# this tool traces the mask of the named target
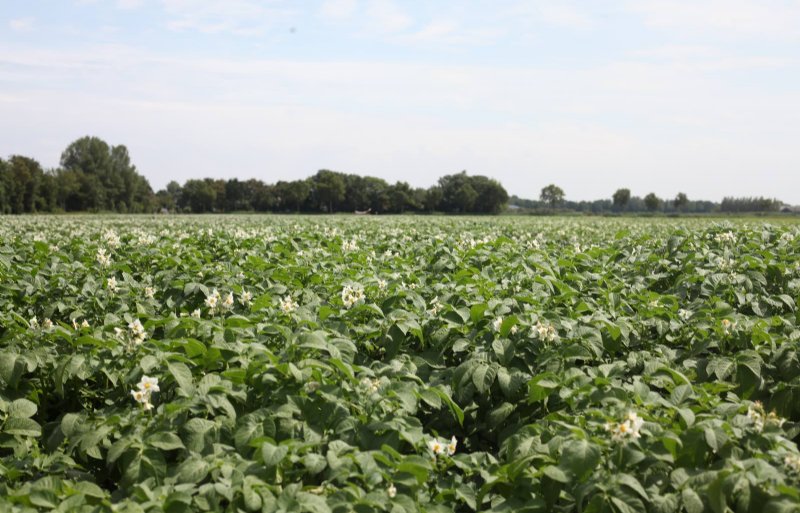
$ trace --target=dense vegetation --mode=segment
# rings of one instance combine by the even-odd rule
[[[173,181],[164,189],[154,194],[147,180],[135,170],[125,146],[110,146],[97,137],[83,137],[70,144],[61,156],[61,168],[45,171],[35,159],[15,155],[6,160],[0,159],[0,213],[73,212],[152,212],[158,210],[199,213],[248,211],[267,212],[347,212],[360,211],[376,213],[430,212],[495,214],[504,209],[509,195],[498,181],[479,175],[470,176],[465,172],[441,177],[437,184],[427,189],[411,187],[408,183],[400,181],[392,185],[379,178],[322,170],[307,179],[269,184],[257,179],[242,181],[235,179],[189,179],[182,185]]]
[[[763,198],[724,198],[721,203],[691,199],[679,192],[673,200],[665,201],[652,192],[643,197],[631,196],[630,189],[618,189],[611,198],[592,201],[568,201],[564,191],[555,184],[545,185],[538,201],[511,196],[498,181],[481,175],[468,175],[465,171],[440,177],[436,184],[428,188],[415,188],[402,181],[391,184],[380,178],[323,170],[306,179],[268,183],[258,179],[189,179],[182,185],[174,180],[155,194],[146,179],[137,172],[124,145],[111,146],[97,137],[83,137],[70,144],[62,154],[60,168],[45,171],[35,159],[17,155],[0,161],[0,214],[12,214],[46,212],[147,212],[162,211],[192,213],[254,212],[313,213],[349,212],[384,213],[424,212],[496,214],[511,206],[510,211],[517,213],[579,212],[597,214],[634,212],[693,213],[775,212],[784,207],[779,200]]]
[[[790,512],[800,508],[800,332],[797,302],[800,297],[800,230],[797,225],[713,224],[706,221],[513,218],[264,217],[4,217],[0,237],[0,511],[138,512],[239,511],[288,512],[552,512]]]

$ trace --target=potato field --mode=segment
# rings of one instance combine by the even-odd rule
[[[800,224],[782,221],[678,219],[504,217],[244,216],[69,216],[0,218],[0,511],[125,512],[510,512],[794,512],[800,510]]]

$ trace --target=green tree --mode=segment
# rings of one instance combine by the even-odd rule
[[[309,184],[306,180],[297,180],[289,182],[280,181],[275,184],[275,193],[278,198],[277,204],[280,209],[285,211],[292,210],[299,213],[302,204],[306,201],[310,194],[311,188]]]
[[[540,200],[548,204],[553,209],[560,205],[564,201],[565,195],[564,191],[559,187],[554,184],[550,184],[543,188],[540,193]]]
[[[630,200],[631,194],[630,189],[624,188],[620,188],[614,193],[612,197],[613,203],[615,210],[621,211],[625,209],[628,204]]]
[[[203,180],[195,179],[190,179],[185,182],[183,186],[179,206],[183,209],[189,208],[191,212],[196,213],[211,212],[215,205],[216,199],[216,190],[213,184],[213,180],[207,179]]]
[[[645,196],[644,201],[646,207],[648,211],[654,212],[659,208],[661,204],[661,200],[656,194],[652,192]]]
[[[679,192],[673,201],[673,204],[676,209],[680,211],[684,211],[688,204],[688,198],[686,194],[682,192]]]
[[[479,213],[498,213],[503,210],[509,199],[507,192],[499,182],[493,179],[479,175],[471,176],[471,185],[478,195],[473,204],[473,211]]]
[[[138,173],[132,163],[127,149],[124,145],[110,146],[100,138],[87,136],[76,140],[65,149],[61,156],[61,165],[65,170],[81,173],[82,191],[81,190],[83,208],[95,210],[110,210],[136,212],[148,211],[151,207],[153,192],[147,180]]]
[[[343,201],[345,197],[345,181],[342,174],[328,170],[319,170],[312,180],[314,196],[320,209],[332,213],[339,203]]]

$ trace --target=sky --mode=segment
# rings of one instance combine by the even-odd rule
[[[721,200],[724,196],[768,196],[800,205],[800,0],[525,0],[226,0],[3,0],[0,4],[0,158],[18,154],[34,157],[47,168],[58,166],[61,153],[75,139],[89,134],[128,148],[134,164],[156,189],[191,178],[257,178],[267,182],[305,178],[322,169],[375,176],[420,187],[432,186],[440,176],[463,171],[497,178],[511,194],[534,199],[546,184],[557,183],[571,200],[607,198],[623,186],[639,197],[653,192],[665,199],[684,191],[691,199]]]

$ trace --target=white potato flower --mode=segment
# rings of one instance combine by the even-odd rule
[[[243,306],[247,306],[251,303],[252,299],[252,293],[248,291],[244,290],[241,292],[239,300],[240,302]]]
[[[151,299],[153,298],[155,293],[155,289],[151,286],[147,286],[144,290],[144,294],[146,298]]]
[[[492,323],[494,330],[499,332],[502,326],[503,320],[504,320],[502,316],[497,316]]]
[[[433,438],[427,442],[428,449],[432,452],[434,456],[438,456],[444,452],[444,447],[440,440]]]
[[[205,301],[205,305],[213,312],[217,307],[219,305],[220,295],[217,289],[213,289],[212,293],[206,297]]]
[[[111,262],[110,256],[106,254],[106,250],[103,248],[98,248],[96,255],[96,259],[99,264],[103,267],[109,267]]]
[[[345,285],[342,290],[341,294],[341,298],[344,304],[345,308],[350,308],[359,302],[365,299],[363,288],[359,285]]]
[[[160,390],[158,383],[158,378],[151,377],[144,375],[140,381],[137,385],[137,389],[148,394],[154,392],[159,392]]]
[[[628,439],[637,439],[641,437],[640,430],[644,423],[644,420],[637,415],[637,413],[630,411],[621,423],[606,423],[605,428],[608,431],[612,434],[612,440],[617,441],[624,441]]]
[[[116,292],[118,289],[117,281],[115,277],[113,276],[107,279],[107,287],[110,292]]]
[[[397,490],[394,484],[390,484],[388,488],[387,489],[387,493],[389,497],[389,498],[393,498],[397,495]]]
[[[223,308],[228,309],[232,308],[234,304],[234,296],[232,292],[226,294],[223,300],[222,305]]]
[[[288,314],[295,311],[298,307],[298,305],[291,296],[287,295],[281,300],[280,307],[283,312]]]
[[[450,442],[446,445],[447,454],[451,456],[455,454],[457,446],[457,440],[455,436],[452,436]]]

